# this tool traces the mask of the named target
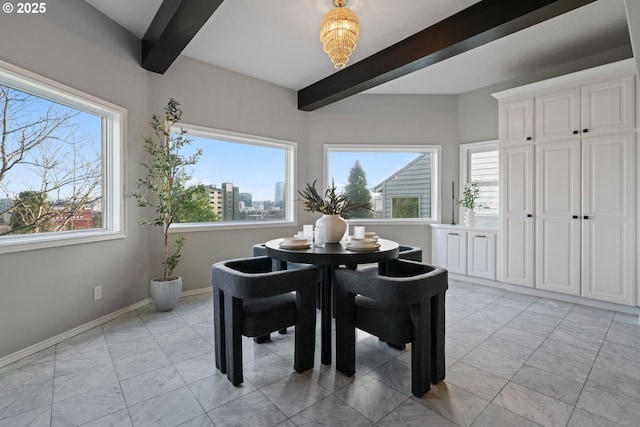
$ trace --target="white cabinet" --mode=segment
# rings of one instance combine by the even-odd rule
[[[500,139],[502,145],[518,145],[532,141],[534,136],[534,100],[532,97],[517,100],[512,102],[506,103],[500,105],[500,115],[501,119],[500,128]]]
[[[635,190],[634,181],[636,165],[635,160],[635,133],[625,133],[616,135],[596,137],[583,140],[582,155],[583,187],[582,212],[582,294],[587,297],[610,302],[631,305],[635,304],[635,225]]]
[[[563,141],[536,144],[536,209],[535,214],[536,246],[536,288],[580,296],[580,241],[581,209],[580,202],[581,191],[580,138]]]
[[[535,141],[540,141],[564,139],[573,137],[577,135],[586,136],[608,132],[629,130],[633,128],[633,76],[624,76],[611,79],[607,79],[578,87],[572,86],[561,89],[553,89],[546,93],[541,93],[535,97]]]
[[[533,221],[534,205],[534,145],[526,145],[519,147],[513,147],[502,149],[500,155],[501,160],[500,169],[501,180],[500,187],[500,224],[501,234],[500,249],[502,270],[499,279],[505,282],[530,287],[534,287],[534,225]]]
[[[536,118],[535,124],[536,134],[536,141],[572,137],[580,132],[581,127],[580,120],[580,88],[570,88],[564,90],[556,91],[546,94],[540,95],[535,98]]]
[[[493,280],[496,278],[495,272],[496,266],[495,233],[491,233],[476,231],[469,231],[467,234],[467,275],[477,277]]]
[[[499,280],[507,283],[627,305],[636,305],[635,263],[636,259],[636,148],[634,71],[630,61],[542,82],[494,95],[500,100],[501,139],[500,200]],[[508,107],[532,99],[534,108],[534,139],[516,144],[503,131],[509,128],[506,112]]]
[[[444,263],[444,267],[449,271],[453,273],[466,274],[467,260],[467,250],[466,252],[467,235],[465,231],[449,230],[445,230],[443,243]]]
[[[630,75],[583,86],[581,90],[582,108],[581,118],[582,122],[582,133],[592,135],[606,132],[630,130],[634,128],[634,76]]]
[[[468,227],[461,225],[432,224],[432,263],[444,267],[451,273],[495,280],[496,262],[496,229],[488,227]]]

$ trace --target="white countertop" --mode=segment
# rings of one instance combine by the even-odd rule
[[[441,229],[454,229],[462,231],[477,231],[494,232],[498,233],[498,228],[496,227],[480,225],[469,227],[463,224],[457,224],[453,225],[449,224],[430,224],[431,227]]]

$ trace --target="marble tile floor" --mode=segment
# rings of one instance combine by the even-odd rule
[[[215,368],[213,350],[212,303],[210,294],[182,298],[174,312],[157,313],[151,304],[6,367],[0,368],[0,426],[275,426],[342,425],[415,426],[638,426],[640,422],[640,330],[636,316],[510,292],[484,286],[452,282],[447,294],[446,379],[420,399],[410,395],[410,352],[394,350],[365,333],[358,333],[356,375],[350,379],[335,371],[334,365],[321,365],[317,353],[315,369],[299,375],[292,370],[293,334],[273,335],[273,341],[258,345],[248,338],[244,342],[244,385],[235,388]]]

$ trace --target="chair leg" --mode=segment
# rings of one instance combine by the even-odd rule
[[[445,379],[445,291],[436,295],[431,298],[431,329],[432,333],[431,352],[431,383],[436,384]]]
[[[355,343],[356,339],[355,335],[355,295],[341,290],[336,289],[336,369],[349,377],[355,375]]]
[[[267,342],[270,340],[270,334],[266,334],[268,335],[257,336],[259,337],[254,337],[253,340],[255,343],[260,344]]]
[[[224,301],[226,354],[227,370],[227,378],[235,387],[243,382],[242,353],[242,336],[241,332],[242,318],[243,300],[228,296],[224,296]]]
[[[410,312],[414,330],[411,353],[412,361],[412,365],[411,370],[412,374],[412,392],[414,396],[421,397],[430,390],[431,370],[431,304],[428,303],[424,304],[415,304],[411,306]]]
[[[294,369],[298,374],[314,367],[315,345],[316,315],[315,310],[315,290],[308,292],[300,291],[296,292],[296,320],[294,342]]]
[[[226,361],[224,315],[224,300],[222,291],[214,288],[213,295],[214,332],[215,360],[216,368],[222,373],[226,373]]]

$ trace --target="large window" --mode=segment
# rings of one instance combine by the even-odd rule
[[[477,183],[480,191],[479,196],[478,203],[487,208],[475,212],[479,215],[496,216],[499,214],[499,153],[497,141],[487,141],[485,142],[462,144],[460,147],[460,166],[462,187],[471,183]]]
[[[121,150],[125,110],[0,61],[0,252],[44,247],[108,237],[121,237]]]
[[[351,199],[360,203],[371,203],[371,211],[364,210],[350,215],[350,219],[405,221],[437,221],[439,216],[437,191],[439,179],[439,146],[401,146],[325,145],[327,184],[335,183],[339,190]]]
[[[276,222],[293,222],[294,203],[293,184],[293,162],[296,144],[292,142],[210,129],[191,125],[182,125],[192,142],[183,149],[183,154],[188,155],[200,150],[202,154],[197,163],[189,168],[187,172],[191,178],[188,185],[199,186],[201,190],[201,205],[191,213],[180,219],[174,228],[183,231],[191,227],[200,229],[204,226],[267,226]]]

